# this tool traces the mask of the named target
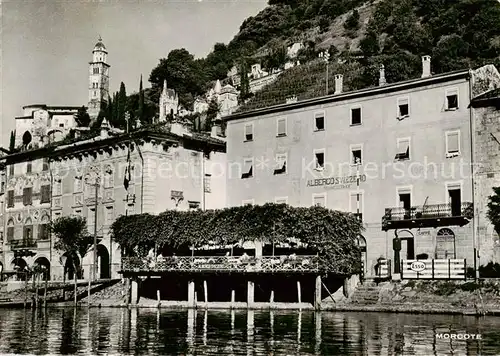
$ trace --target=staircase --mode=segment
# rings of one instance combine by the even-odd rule
[[[366,305],[372,305],[377,303],[379,299],[379,295],[381,290],[381,286],[379,286],[375,283],[366,281],[364,284],[360,284],[353,293],[349,299],[351,304]]]

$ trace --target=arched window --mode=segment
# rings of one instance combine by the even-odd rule
[[[83,187],[82,176],[75,176],[74,181],[74,193],[78,193],[82,192]]]
[[[14,218],[13,220],[12,218],[8,220],[7,227],[7,241],[10,241],[14,239],[14,227],[15,223],[14,222]]]
[[[31,218],[28,217],[25,221],[23,229],[23,240],[27,242],[30,241],[32,241],[33,237],[33,226]]]
[[[113,170],[111,166],[107,166],[105,170],[104,179],[104,188],[113,188],[114,186],[114,181]]]
[[[49,237],[49,231],[48,227],[50,222],[50,219],[48,215],[44,215],[41,219],[40,223],[38,227],[38,239],[41,240],[47,240]]]
[[[23,135],[22,141],[23,139],[23,145],[28,145],[32,140],[32,136],[30,132],[28,131],[26,131]]]
[[[436,241],[436,259],[452,259],[456,258],[455,237],[454,233],[451,229],[447,228],[442,228],[437,232]]]

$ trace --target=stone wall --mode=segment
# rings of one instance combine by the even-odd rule
[[[480,264],[484,265],[491,261],[496,262],[500,262],[500,242],[498,234],[495,232],[492,225],[487,218],[487,208],[488,198],[493,192],[492,188],[500,185],[500,111],[492,107],[474,109],[475,123],[475,147],[474,151],[475,171],[475,208],[477,231]]]

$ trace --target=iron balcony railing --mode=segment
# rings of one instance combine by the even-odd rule
[[[33,240],[29,239],[23,239],[19,240],[12,240],[8,243],[10,244],[12,250],[18,249],[29,248],[33,248],[37,247],[37,242]]]
[[[406,220],[429,219],[449,218],[456,217],[463,217],[471,220],[473,216],[473,205],[469,202],[465,202],[457,206],[450,204],[439,204],[420,206],[414,206],[410,208],[396,207],[398,208],[386,208],[384,217],[383,218],[383,222],[398,221]]]
[[[294,256],[265,256],[258,258],[251,257],[245,258],[241,256],[172,256],[151,260],[134,257],[123,258],[122,272],[158,272],[177,271],[181,272],[212,271],[241,272],[286,272],[290,271],[297,272],[317,272],[319,269],[319,260],[317,256],[311,256],[298,255]]]

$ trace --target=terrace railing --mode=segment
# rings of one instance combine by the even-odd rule
[[[13,250],[29,248],[33,248],[37,247],[37,242],[31,239],[21,239],[19,240],[10,240],[9,243],[12,251]]]
[[[154,260],[150,260],[133,257],[123,258],[122,272],[166,272],[170,271],[189,272],[215,271],[238,272],[265,272],[269,273],[282,272],[317,272],[319,269],[318,256],[310,256],[298,255],[296,256],[265,256],[258,258],[251,257],[243,258],[240,256],[185,256],[167,257]]]
[[[406,221],[416,222],[427,222],[432,225],[432,221],[443,219],[459,219],[458,225],[466,224],[468,220],[472,219],[473,215],[473,204],[469,202],[464,202],[459,205],[449,204],[438,204],[419,206],[413,206],[409,208],[399,207],[385,209],[385,213],[382,219],[382,226],[386,228],[393,225]]]

